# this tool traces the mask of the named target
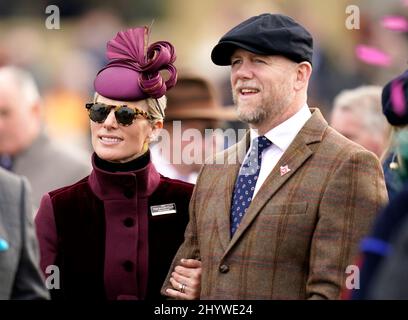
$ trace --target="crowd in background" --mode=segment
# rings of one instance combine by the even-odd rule
[[[315,39],[313,63],[314,70],[309,91],[309,104],[320,108],[327,119],[330,113],[334,97],[343,89],[351,89],[361,85],[383,85],[393,76],[404,71],[408,46],[406,33],[387,30],[381,26],[381,18],[386,15],[404,15],[408,10],[401,1],[375,1],[379,4],[374,6],[373,1],[344,1],[328,4],[324,1],[316,0],[311,5],[303,6],[301,1],[224,1],[188,2],[180,0],[164,1],[139,1],[130,5],[128,1],[98,1],[98,3],[74,1],[42,1],[42,5],[20,0],[4,6],[0,11],[2,18],[0,22],[0,65],[13,64],[30,71],[39,85],[45,108],[44,116],[48,131],[56,139],[67,142],[66,148],[90,150],[86,116],[83,112],[83,104],[91,98],[93,76],[106,60],[104,53],[106,40],[110,38],[122,27],[142,24],[151,25],[154,32],[151,40],[167,37],[176,47],[178,69],[184,72],[199,74],[212,81],[223,106],[232,104],[227,68],[217,68],[210,62],[210,49],[215,43],[218,35],[226,31],[228,27],[248,16],[262,12],[282,12],[307,25]],[[392,57],[392,64],[386,67],[367,64],[356,58],[355,49],[360,43],[380,48]],[[58,6],[60,16],[59,29],[46,29],[45,21],[51,14],[44,11],[50,4]],[[345,23],[350,14],[345,13],[348,5],[356,5],[359,9],[359,29],[347,29]]]

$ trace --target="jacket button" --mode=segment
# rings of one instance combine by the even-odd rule
[[[130,260],[126,260],[123,264],[123,267],[126,272],[132,272],[133,268],[133,264]]]
[[[124,219],[123,222],[124,226],[129,227],[127,228],[133,227],[135,223],[133,218],[127,217],[129,218]]]
[[[123,194],[125,194],[123,195],[127,198],[132,198],[134,194],[133,190],[129,189],[126,189]]]
[[[227,273],[229,270],[229,266],[224,264],[219,267],[219,271],[222,273]]]

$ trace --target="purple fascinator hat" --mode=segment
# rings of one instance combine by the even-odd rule
[[[114,39],[110,40],[107,44],[107,57],[109,61],[107,65],[99,71],[94,82],[95,91],[101,95],[110,99],[124,101],[136,101],[148,98],[160,98],[171,88],[176,84],[177,78],[177,71],[173,64],[176,58],[174,47],[169,42],[163,41],[156,42],[149,46],[147,45],[148,31],[148,27],[139,27],[124,31],[118,32]],[[160,71],[168,70],[169,78],[165,81]]]

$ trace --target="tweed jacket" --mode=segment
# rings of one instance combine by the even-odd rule
[[[190,204],[190,221],[186,230],[184,243],[179,249],[167,278],[162,288],[162,294],[169,285],[169,277],[179,259],[193,257],[202,259],[201,299],[335,299],[340,297],[341,288],[345,283],[347,266],[352,264],[359,240],[367,234],[378,211],[388,200],[381,166],[375,155],[342,136],[328,125],[318,109],[311,109],[312,115],[289,146],[252,201],[235,234],[230,239],[230,211],[232,194],[236,178],[249,145],[249,139],[243,140],[218,155],[202,168]],[[279,168],[291,169],[282,175]]]
[[[45,287],[45,283],[40,271],[39,264],[39,252],[33,224],[33,219],[31,203],[27,181],[0,168],[0,237],[2,244],[0,250],[0,300],[7,299],[45,299],[49,297],[48,292]]]

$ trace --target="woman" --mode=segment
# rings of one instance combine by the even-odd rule
[[[183,239],[184,230],[188,220],[188,205],[194,185],[160,176],[150,160],[149,143],[162,127],[166,100],[164,94],[176,83],[176,70],[173,64],[175,57],[173,46],[167,42],[158,42],[146,48],[147,27],[142,27],[120,32],[107,45],[108,64],[98,74],[94,82],[95,92],[94,102],[86,105],[89,115],[94,153],[92,157],[93,170],[89,176],[72,185],[50,192],[43,197],[36,219],[36,224],[41,252],[41,268],[50,279],[49,288],[53,299],[92,299],[96,300],[137,299],[160,299],[160,288],[168,271],[171,261]],[[180,289],[180,298],[189,299],[197,298],[199,291],[200,261],[189,260],[181,266],[189,271],[184,278],[173,279],[175,287]],[[171,77],[165,82],[159,72],[166,69]],[[49,265],[57,265],[59,274],[50,274]]]

